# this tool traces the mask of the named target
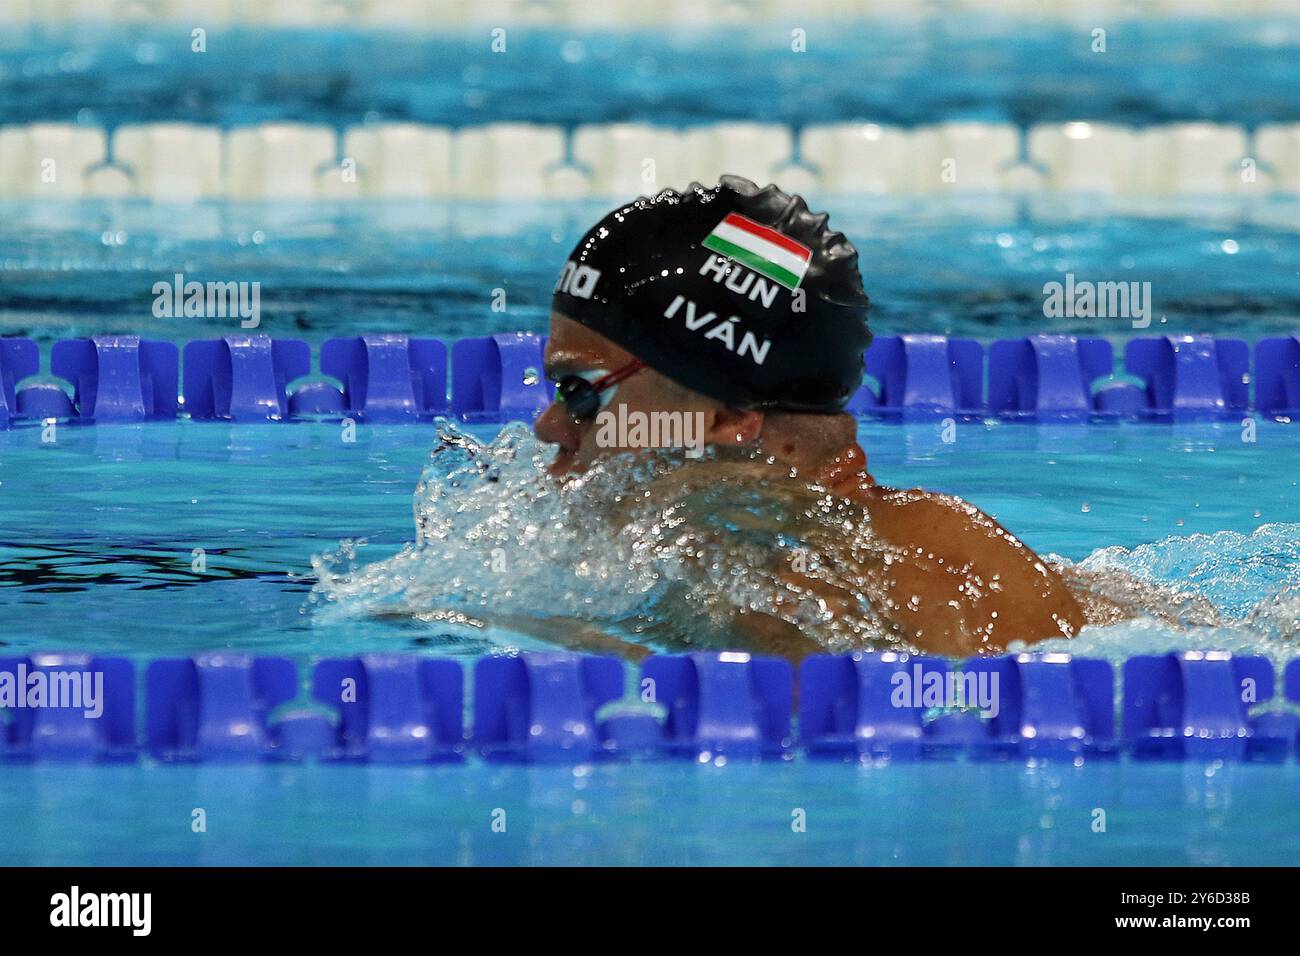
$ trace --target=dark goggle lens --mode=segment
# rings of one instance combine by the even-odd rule
[[[570,415],[577,421],[581,421],[593,415],[598,410],[600,403],[599,393],[589,381],[579,375],[570,375],[562,378],[557,384],[556,399],[564,404]]]

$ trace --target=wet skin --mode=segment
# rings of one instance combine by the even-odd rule
[[[874,535],[900,557],[882,565],[874,606],[890,625],[898,642],[924,652],[957,655],[1001,652],[1009,642],[1074,636],[1086,622],[1080,605],[1056,571],[986,514],[955,497],[916,489],[902,490],[879,486],[866,469],[866,456],[855,440],[856,425],[850,416],[775,415],[729,407],[685,389],[649,368],[620,383],[615,400],[630,412],[698,412],[703,416],[705,444],[758,449],[801,477],[865,509]],[[553,380],[572,373],[618,369],[635,357],[595,331],[554,313],[545,356],[545,374]],[[620,449],[597,446],[595,421],[575,423],[562,404],[552,404],[538,419],[534,429],[539,439],[559,446],[550,470],[557,477],[587,468],[593,461]],[[751,648],[796,657],[820,649],[789,623],[766,614],[738,613],[732,630]],[[791,569],[782,578],[798,589],[818,595],[834,611],[853,614],[856,597]],[[706,461],[690,467],[704,470],[715,465]]]

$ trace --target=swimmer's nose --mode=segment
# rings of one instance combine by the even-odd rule
[[[534,422],[534,433],[540,441],[559,445],[558,457],[572,455],[581,445],[581,435],[579,427],[561,404],[552,402]]]

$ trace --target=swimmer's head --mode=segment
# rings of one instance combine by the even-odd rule
[[[643,197],[611,212],[582,238],[564,266],[554,293],[553,311],[596,331],[680,385],[735,407],[818,413],[839,413],[862,382],[862,354],[872,338],[867,325],[868,302],[857,265],[857,251],[842,234],[827,229],[827,214],[811,214],[802,198],[737,177],[724,176],[714,188],[694,184],[682,194],[668,189],[651,198]]]
[[[590,230],[571,255],[557,283],[545,372],[557,385],[557,400],[536,422],[537,435],[560,446],[553,471],[584,467],[602,452],[634,446],[620,441],[611,449],[609,436],[624,432],[596,427],[603,412],[647,415],[668,411],[691,416],[697,441],[706,445],[755,443],[764,431],[764,420],[799,412],[804,433],[822,432],[817,420],[835,418],[862,381],[862,354],[871,339],[866,320],[868,307],[853,246],[840,234],[827,229],[827,215],[810,213],[800,198],[735,177],[724,177],[717,187],[692,186],[685,194],[667,191],[617,209]]]

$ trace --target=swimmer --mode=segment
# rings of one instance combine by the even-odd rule
[[[752,451],[755,477],[768,462],[860,511],[883,550],[858,577],[863,586],[848,590],[791,566],[781,577],[797,593],[815,595],[832,614],[858,615],[865,598],[898,645],[925,652],[959,655],[1002,652],[1009,642],[1073,637],[1087,622],[1084,609],[1059,572],[981,510],[951,495],[881,486],[870,474],[853,417],[843,410],[863,379],[863,353],[871,340],[865,294],[854,247],[799,197],[726,175],[718,185],[642,198],[612,211],[584,236],[565,263],[555,289],[544,372],[557,386],[556,399],[535,422],[537,437],[558,447],[549,471],[560,477],[582,472],[603,456],[644,448],[644,432],[609,427],[615,420],[695,423],[698,442],[711,450]],[[797,657],[820,648],[779,615],[741,610],[732,624],[739,645]],[[735,481],[737,464],[712,457],[689,463],[680,480],[698,487],[714,472]],[[855,542],[848,537],[827,547],[844,553],[824,557],[853,563]]]

